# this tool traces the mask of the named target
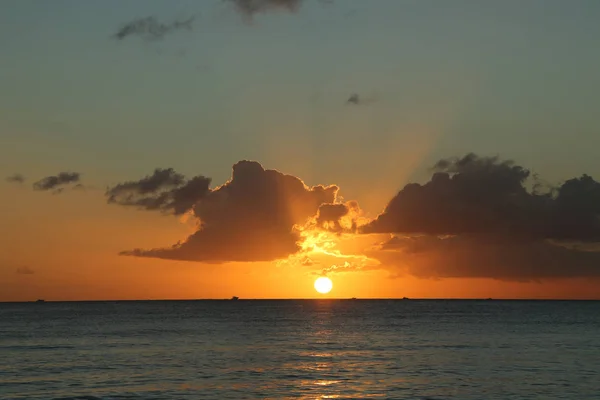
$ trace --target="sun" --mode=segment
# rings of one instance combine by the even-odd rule
[[[320,277],[315,280],[314,285],[316,291],[322,294],[326,294],[330,292],[332,288],[333,285],[331,280],[327,277]]]

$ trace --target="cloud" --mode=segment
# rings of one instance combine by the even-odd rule
[[[600,239],[600,184],[587,175],[571,179],[556,187],[540,192],[537,180],[528,190],[528,183],[533,177],[529,170],[509,160],[501,160],[497,157],[479,157],[473,153],[459,158],[444,159],[435,164],[431,180],[423,185],[412,183],[405,186],[388,204],[378,217],[361,228],[362,233],[390,233],[395,235],[375,250],[367,250],[368,255],[379,260],[385,268],[421,277],[457,277],[490,278],[506,280],[535,280],[572,277],[600,277],[600,246],[589,246],[585,249],[584,243],[597,243]]]
[[[26,179],[25,178],[24,176],[18,173],[16,173],[6,178],[6,181],[10,183],[16,183],[20,184],[24,183]]]
[[[318,271],[314,271],[312,275],[325,276],[330,276],[335,274],[357,272],[375,270],[381,269],[381,266],[379,264],[375,264],[369,259],[365,258],[364,260],[358,259],[350,261],[344,261],[343,263],[333,264]]]
[[[156,40],[161,39],[166,35],[181,30],[191,30],[196,17],[193,16],[185,20],[176,20],[169,24],[162,23],[152,16],[140,18],[132,20],[121,27],[113,36],[118,40],[123,40],[130,36],[138,36],[148,40]]]
[[[392,198],[381,214],[372,220],[367,220],[356,201],[342,201],[336,185],[307,187],[299,178],[276,171],[265,169],[257,162],[241,161],[234,165],[231,179],[220,187],[209,189],[210,179],[200,175],[189,180],[171,169],[156,169],[153,174],[139,180],[119,184],[107,191],[109,202],[126,206],[192,216],[198,220],[198,231],[171,247],[125,251],[123,255],[214,263],[277,260],[276,265],[304,268],[311,274],[331,274],[383,269],[395,276],[408,274],[423,278],[486,278],[523,281],[578,277],[600,277],[600,184],[586,174],[543,192],[529,170],[511,161],[469,154],[463,157],[440,160],[433,168],[431,180],[424,184],[408,184]]]
[[[64,186],[75,183],[79,183],[81,174],[76,172],[60,172],[58,175],[50,176],[41,179],[33,184],[34,190],[43,191],[48,191],[52,190],[56,193],[60,193],[64,188]]]
[[[334,226],[335,229],[342,229],[339,222],[342,217],[348,214],[349,210],[345,204],[334,204],[328,203],[320,205],[318,211],[316,221],[318,225],[323,226],[330,223]]]
[[[21,266],[17,268],[16,271],[17,274],[26,275],[34,274],[36,272],[29,267],[25,266]]]
[[[273,11],[279,11],[296,12],[304,0],[224,0],[233,4],[238,12],[247,18],[252,18],[255,14],[265,13]]]
[[[530,176],[530,171],[510,161],[501,161],[496,157],[481,157],[469,154],[461,158],[440,160],[434,167],[435,172],[429,182],[423,185],[412,183],[405,186],[388,204],[381,215],[361,229],[366,233],[415,233],[436,235],[481,234],[502,234],[517,237],[521,240],[544,239],[595,241],[600,239],[600,184],[587,175],[569,180],[553,190],[542,194],[526,190],[525,183]]]
[[[316,214],[322,203],[334,203],[338,189],[336,185],[307,187],[299,178],[273,170],[264,169],[258,162],[248,161],[241,161],[233,166],[232,178],[225,184],[213,190],[208,191],[190,210],[200,222],[200,228],[184,241],[167,248],[145,250],[139,249],[123,252],[124,255],[180,260],[212,262],[243,261],[268,261],[284,258],[299,251],[300,234],[294,229],[295,225],[301,225]]]
[[[582,250],[540,240],[530,242],[515,240],[505,236],[462,235],[447,237],[424,236],[410,237],[401,237],[395,236],[382,244],[378,250],[369,252],[372,257],[376,258],[382,263],[381,267],[390,271],[396,276],[407,274],[422,278],[489,278],[508,281],[539,281],[551,279],[583,277],[600,277],[600,251]]]
[[[346,104],[355,105],[364,105],[373,103],[377,101],[377,97],[376,96],[372,96],[364,97],[366,96],[361,96],[357,93],[354,93],[350,95],[350,97],[346,100]]]
[[[154,210],[180,215],[190,210],[197,202],[208,194],[211,179],[203,176],[197,176],[187,180],[183,175],[176,172],[171,168],[165,169],[158,168],[152,174],[137,181],[130,181],[119,184],[107,190],[106,194],[108,203],[135,207],[139,209]]]
[[[358,224],[362,219],[362,211],[357,201],[349,201],[345,203],[332,203],[322,204],[319,208],[315,219],[307,225],[307,229],[312,229],[317,228],[339,233],[344,232],[356,232]]]

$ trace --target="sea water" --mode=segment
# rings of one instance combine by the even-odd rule
[[[571,400],[600,399],[600,302],[562,301],[359,300],[350,300],[73,302],[19,303],[0,303],[0,399],[7,399],[338,399],[379,398],[402,399],[567,399]]]

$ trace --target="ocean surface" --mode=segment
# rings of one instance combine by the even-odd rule
[[[567,399],[571,400],[600,399],[600,302],[571,301],[344,300],[264,301],[181,301],[0,303],[0,399],[341,399],[378,398],[401,399]]]

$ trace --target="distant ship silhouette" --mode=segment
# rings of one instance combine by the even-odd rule
[[[235,296],[234,296],[230,299],[233,301],[235,301],[239,300],[239,297]]]
[[[42,303],[46,301],[43,299],[39,299],[35,302],[38,303]]]

